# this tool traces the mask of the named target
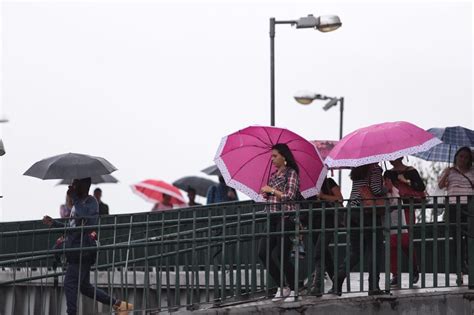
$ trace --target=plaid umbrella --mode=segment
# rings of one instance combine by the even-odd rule
[[[460,147],[464,146],[471,147],[471,150],[474,146],[474,131],[460,126],[455,127],[439,128],[431,128],[426,130],[444,142],[426,151],[413,154],[413,156],[429,161],[438,162],[452,162],[455,154]]]

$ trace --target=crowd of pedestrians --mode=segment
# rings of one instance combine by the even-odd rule
[[[321,296],[324,292],[324,276],[326,272],[334,284],[329,293],[341,295],[344,282],[348,276],[347,271],[359,264],[361,251],[368,257],[368,295],[376,295],[386,293],[379,288],[380,273],[383,268],[383,227],[385,208],[372,207],[386,203],[393,205],[390,209],[391,230],[390,234],[390,262],[392,277],[390,284],[394,286],[399,285],[397,250],[399,241],[404,255],[408,256],[409,241],[408,226],[415,223],[414,209],[408,205],[422,203],[427,196],[425,192],[426,186],[417,170],[404,164],[402,158],[390,161],[392,168],[385,171],[376,163],[365,165],[351,169],[352,188],[347,208],[351,209],[349,216],[337,221],[334,215],[334,207],[343,206],[343,198],[339,186],[330,178],[326,178],[319,195],[311,199],[313,212],[312,219],[313,242],[315,257],[315,268],[308,290],[309,295]],[[261,193],[269,204],[265,210],[272,212],[283,211],[283,219],[279,216],[272,217],[270,224],[270,232],[295,230],[295,219],[294,212],[299,205],[308,204],[309,200],[301,203],[299,188],[299,171],[289,148],[283,144],[276,144],[272,151],[272,162],[276,168],[266,185],[262,187]],[[273,300],[294,301],[295,293],[295,272],[291,257],[292,240],[286,233],[284,237],[271,235],[260,240],[258,252],[259,258],[278,288]],[[471,150],[467,147],[462,147],[455,155],[452,167],[446,168],[439,177],[439,187],[447,190],[450,206],[445,215],[445,220],[455,223],[458,215],[462,223],[467,221],[466,213],[468,199],[467,195],[474,195],[474,173]],[[347,228],[347,224],[351,226],[349,237],[349,254],[339,266],[335,266],[328,246],[334,235],[332,228],[336,225]],[[461,248],[462,272],[467,273],[467,262],[466,237],[461,237]],[[412,266],[413,270],[412,284],[419,282],[420,270],[416,254],[413,254]],[[450,228],[450,236],[457,242],[456,224],[452,224]],[[322,233],[321,225],[324,214],[325,229],[331,229]],[[322,202],[327,210],[321,212]],[[365,228],[362,235],[359,230],[361,226]],[[321,259],[324,251],[324,263]]]

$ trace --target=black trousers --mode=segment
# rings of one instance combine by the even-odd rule
[[[446,220],[450,223],[449,232],[450,237],[452,237],[454,242],[450,246],[450,254],[457,259],[461,259],[461,266],[463,274],[468,272],[468,265],[467,242],[467,237],[463,231],[467,228],[461,224],[466,224],[468,220],[467,213],[467,204],[460,204],[460,226],[456,226],[457,218],[457,205],[451,204],[447,213],[446,211],[447,216]],[[461,250],[460,257],[457,253],[457,248],[458,240],[460,243]],[[458,233],[460,234],[461,238],[458,238]]]
[[[316,277],[315,281],[319,283],[318,281],[322,281],[322,276],[326,270],[331,280],[334,275],[334,262],[332,256],[332,254],[329,250],[329,245],[334,238],[334,231],[328,231],[324,232],[313,232],[313,243],[315,255],[315,273]],[[325,229],[332,229],[335,225],[333,212],[325,211]],[[322,214],[318,213],[313,216],[313,222],[312,229],[321,229],[322,224]],[[324,271],[322,268],[322,253],[324,250]],[[324,235],[324,241],[322,240]]]
[[[368,218],[364,218],[365,228],[361,236],[360,231],[351,229],[350,234],[350,255],[346,257],[344,263],[339,266],[338,273],[338,285],[339,289],[342,288],[342,283],[347,276],[346,269],[347,264],[349,264],[349,270],[352,270],[354,266],[360,263],[360,257],[363,256],[367,257],[368,261],[369,275],[369,290],[378,290],[379,288],[380,273],[382,269],[384,252],[383,247],[383,232],[381,228],[382,226],[380,217],[377,217],[375,227],[368,228],[372,226],[372,216],[365,216]],[[350,226],[356,228],[360,226],[357,222],[353,222]],[[376,228],[375,239],[374,239],[373,228]],[[361,246],[361,237],[363,245]],[[375,240],[375,246],[373,246],[374,241]],[[374,252],[375,254],[375,262],[374,259]],[[363,253],[360,252],[362,248]]]
[[[280,269],[280,265],[283,269],[283,274],[286,279],[286,284],[291,288],[289,289],[294,290],[295,280],[295,272],[293,263],[291,261],[291,256],[292,242],[289,235],[283,235],[283,241],[281,235],[270,235],[267,249],[267,237],[260,239],[258,254],[262,263],[278,286],[281,284]],[[270,232],[281,232],[283,227],[285,231],[295,231],[295,225],[293,220],[288,217],[284,218],[284,226],[282,226],[281,217],[276,217],[271,219],[270,224]],[[283,261],[281,264],[281,250],[283,247]],[[267,266],[267,251],[269,256],[269,263]]]

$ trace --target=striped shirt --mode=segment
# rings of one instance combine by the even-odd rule
[[[280,201],[275,195],[267,195],[268,199],[267,199],[269,203],[276,203],[267,207],[270,212],[278,211],[280,207],[276,205],[277,203],[296,200],[298,194],[300,181],[297,173],[294,169],[290,168],[285,168],[281,173],[277,171],[271,174],[267,185],[278,191],[282,192]],[[281,207],[283,211],[292,211],[296,210],[296,204],[291,203],[289,204],[283,204]]]
[[[354,180],[352,186],[350,197],[351,201],[350,200],[351,206],[359,206],[361,202],[360,188],[364,186],[369,186],[371,191],[374,196],[384,196],[385,192],[383,185],[382,169],[379,165],[375,164],[370,168],[368,177],[360,180]]]
[[[457,196],[461,195],[460,201],[463,205],[467,203],[467,199],[466,195],[474,195],[474,191],[471,183],[474,183],[474,169],[472,166],[471,169],[465,173],[463,173],[465,176],[462,175],[458,169],[448,169],[449,174],[447,180],[448,184],[447,185],[447,192],[449,196]],[[454,204],[456,203],[456,197],[449,198],[449,203]],[[469,180],[465,178],[468,176]]]

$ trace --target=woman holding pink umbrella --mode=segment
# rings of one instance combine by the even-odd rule
[[[276,171],[271,174],[267,184],[261,188],[261,193],[267,200],[270,204],[266,209],[267,211],[274,212],[281,210],[284,212],[296,211],[296,204],[290,202],[298,199],[299,191],[299,169],[297,164],[291,151],[287,145],[282,143],[277,143],[272,148],[272,163],[276,167]],[[281,236],[269,236],[269,248],[267,249],[267,238],[260,239],[259,250],[259,257],[275,282],[280,286],[282,282],[280,275],[280,265],[284,270],[284,275],[288,287],[279,287],[274,297],[273,301],[278,301],[286,297],[285,302],[289,302],[294,301],[295,295],[294,289],[295,281],[295,272],[290,257],[292,244],[289,235],[284,235],[282,244]],[[289,215],[284,215],[283,227],[281,217],[272,217],[270,224],[270,232],[277,232],[282,230],[291,231],[295,228],[294,222]],[[281,251],[281,247],[283,247],[283,257],[281,265],[272,259],[272,254],[275,250],[278,256]],[[269,264],[267,267],[267,250],[269,256]]]

